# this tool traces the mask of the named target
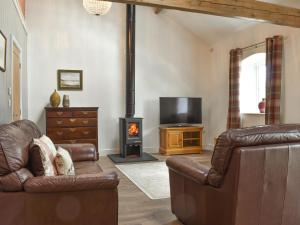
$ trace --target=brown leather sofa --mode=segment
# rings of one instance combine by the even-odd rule
[[[0,224],[3,225],[104,225],[118,225],[118,193],[117,188],[119,180],[115,173],[104,173],[97,162],[98,155],[94,146],[89,144],[77,145],[61,145],[71,153],[75,168],[76,176],[34,177],[30,169],[30,144],[33,138],[39,138],[41,133],[35,124],[27,120],[24,120],[9,124],[0,126]]]
[[[202,165],[191,158],[181,157],[172,157],[167,160],[170,176],[171,196],[172,212],[186,225],[300,225],[300,125],[279,125],[277,126],[267,126],[233,130],[224,133],[218,138],[211,163],[211,168]]]

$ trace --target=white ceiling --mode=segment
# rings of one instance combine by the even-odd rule
[[[196,13],[185,12],[174,10],[164,10],[162,13],[187,29],[196,35],[204,41],[209,44],[213,44],[222,38],[229,36],[233,33],[247,28],[258,23],[258,22],[241,19],[230,18],[208,15]],[[300,8],[300,0],[259,0],[266,2],[283,5],[296,8]]]
[[[222,38],[232,35],[232,33],[246,28],[257,23],[252,21],[230,18],[222,17],[202,14],[186,12],[173,10],[165,10],[164,14],[169,17],[179,24],[183,26],[188,30],[195,34],[205,42],[209,44],[213,44]]]

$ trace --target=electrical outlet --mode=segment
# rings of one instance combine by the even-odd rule
[[[8,89],[8,95],[11,96],[12,96],[12,88],[10,86]]]
[[[10,98],[8,101],[8,106],[11,107],[12,106],[12,102]]]

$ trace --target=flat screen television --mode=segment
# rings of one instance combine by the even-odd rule
[[[202,123],[202,99],[200,98],[175,97],[160,97],[160,124],[174,124],[178,125],[191,124],[198,124]]]

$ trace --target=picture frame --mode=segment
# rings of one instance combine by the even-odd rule
[[[83,71],[81,70],[69,70],[61,69],[57,71],[57,89],[63,91],[82,91],[83,89]]]
[[[0,71],[5,72],[6,70],[6,61],[7,45],[7,40],[5,36],[0,29]]]

